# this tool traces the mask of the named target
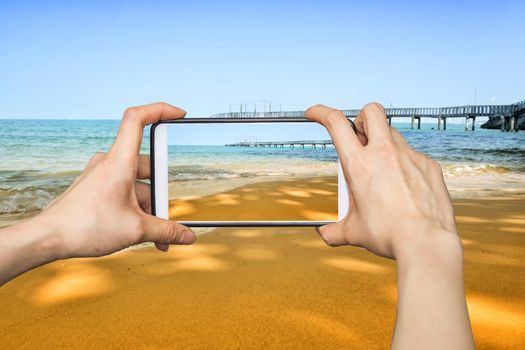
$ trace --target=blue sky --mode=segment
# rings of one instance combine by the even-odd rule
[[[518,1],[295,1],[268,1],[247,2],[177,1],[162,2],[106,1],[72,2],[48,1],[36,2],[18,1],[0,1],[0,118],[119,118],[125,107],[155,101],[166,101],[182,107],[196,117],[228,110],[230,104],[259,100],[271,100],[274,108],[281,105],[284,110],[301,110],[315,103],[324,103],[340,108],[357,108],[374,99],[388,106],[438,106],[472,104],[477,89],[477,104],[510,103],[525,98],[525,44],[524,1]]]
[[[330,140],[330,136],[324,127],[316,123],[272,123],[238,124],[173,124],[168,127],[168,145],[222,145],[244,141],[279,141],[314,140]]]

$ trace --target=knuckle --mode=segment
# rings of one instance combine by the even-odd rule
[[[316,104],[306,109],[305,113],[304,111],[304,116],[307,117],[313,117],[316,111],[317,111],[324,107],[322,104]]]
[[[86,166],[86,169],[94,166],[98,164],[103,160],[105,159],[106,154],[102,152],[97,152],[90,158]]]
[[[161,243],[169,243],[178,242],[180,239],[181,235],[181,231],[178,226],[180,225],[174,225],[167,222],[161,225],[160,224],[159,230],[157,233],[157,241]]]
[[[428,158],[430,162],[430,164],[433,170],[439,173],[442,173],[442,169],[441,164],[440,164],[436,161],[432,159]]]
[[[124,119],[128,119],[132,117],[136,114],[137,107],[129,107],[127,108],[126,108],[123,114],[123,117]]]
[[[106,154],[102,152],[97,152],[91,157],[90,162],[96,162],[100,161],[105,158],[105,156]]]
[[[367,103],[362,109],[362,111],[366,114],[372,112],[383,112],[383,114],[385,110],[383,106],[380,104],[376,102],[369,102],[371,103]]]
[[[346,117],[342,111],[336,109],[332,109],[332,110],[328,112],[325,118],[327,125],[332,126],[336,126],[338,125],[345,120]]]
[[[134,122],[139,121],[139,115],[140,107],[128,107],[124,112],[123,117],[123,121],[130,122]]]
[[[430,161],[432,161],[432,160],[422,153],[414,150],[412,150],[411,153],[417,164],[422,165],[424,165]]]

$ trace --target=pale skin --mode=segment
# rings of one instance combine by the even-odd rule
[[[463,250],[456,228],[453,210],[440,167],[436,162],[411,148],[397,131],[388,126],[384,110],[379,104],[372,103],[365,106],[355,120],[356,132],[341,111],[320,105],[314,106],[306,111],[305,116],[324,125],[330,133],[340,158],[349,192],[350,208],[345,218],[339,222],[318,228],[321,236],[329,246],[353,245],[364,248],[377,255],[395,260],[398,268],[398,307],[392,349],[474,349],[463,284]],[[149,157],[139,155],[144,127],[159,120],[184,118],[185,111],[164,102],[127,109],[115,141],[108,154],[97,154],[90,161],[83,172],[68,189],[37,216],[0,230],[0,285],[27,271],[55,260],[79,257],[95,257],[108,255],[140,242],[154,242],[158,250],[167,251],[171,244],[192,244],[196,235],[186,226],[151,216],[150,186],[137,180],[150,178]]]

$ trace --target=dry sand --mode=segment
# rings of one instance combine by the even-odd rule
[[[324,221],[337,221],[337,177],[314,177],[295,180],[267,181],[249,184],[225,191],[191,199],[169,201],[169,219],[179,221],[262,221],[267,220],[288,221],[292,220],[299,221],[307,220]]]
[[[313,229],[299,228],[278,229],[244,228],[240,229],[216,229],[200,236],[195,246],[173,247],[168,254],[150,248],[128,251],[97,259],[79,259],[56,262],[25,274],[0,288],[0,348],[5,349],[85,349],[108,348],[115,349],[298,348],[336,349],[341,348],[386,349],[389,345],[395,320],[396,274],[393,262],[353,247],[329,248],[323,244]],[[516,349],[525,347],[525,198],[502,198],[496,199],[455,201],[459,228],[465,247],[465,279],[469,309],[478,349]]]

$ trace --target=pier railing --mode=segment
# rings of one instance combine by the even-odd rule
[[[476,117],[500,117],[502,121],[502,130],[508,131],[512,130],[517,131],[520,117],[525,115],[525,100],[509,105],[472,105],[449,107],[396,108],[386,108],[385,112],[390,125],[392,118],[396,118],[407,117],[412,118],[412,129],[417,121],[417,128],[421,128],[421,118],[436,118],[438,121],[438,130],[442,129],[446,130],[446,118],[465,118],[465,130],[469,129],[474,130]],[[211,116],[211,118],[263,118],[267,119],[278,118],[304,118],[304,111],[280,111],[268,112],[270,111],[258,112],[238,112],[218,113]],[[347,118],[355,118],[360,113],[360,109],[344,109],[342,111]]]
[[[509,116],[519,111],[525,110],[525,100],[512,105],[481,105],[473,106],[441,107],[405,108],[386,108],[385,110],[387,117],[413,117],[436,118],[442,117],[453,118],[462,118],[476,116]],[[238,112],[218,113],[210,116],[214,118],[304,118],[304,111],[278,111],[276,112]],[[341,111],[349,118],[357,117],[360,111],[359,109],[345,109]]]
[[[313,148],[320,146],[324,149],[326,149],[326,146],[333,144],[332,140],[294,140],[292,141],[243,141],[235,143],[227,144],[224,146],[229,147],[267,147],[282,148],[286,146],[293,148],[296,146],[303,148],[306,146],[310,146]]]

